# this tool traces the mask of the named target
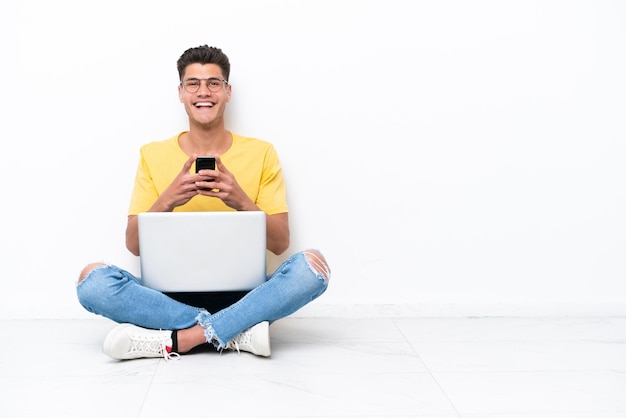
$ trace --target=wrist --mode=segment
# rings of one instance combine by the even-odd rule
[[[236,210],[240,211],[260,211],[261,209],[255,204],[251,201],[250,202],[241,206]]]

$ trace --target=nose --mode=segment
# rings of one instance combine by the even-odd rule
[[[198,91],[197,94],[210,95],[212,94],[212,92],[209,88],[209,80],[200,80],[200,86]]]

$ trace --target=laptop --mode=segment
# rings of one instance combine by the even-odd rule
[[[255,288],[266,281],[266,220],[265,213],[261,211],[233,211],[231,212],[145,212],[138,215],[141,278],[145,286],[164,292],[202,292],[225,291],[246,291]]]

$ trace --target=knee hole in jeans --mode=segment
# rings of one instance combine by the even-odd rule
[[[82,282],[87,275],[93,270],[98,267],[106,265],[105,263],[97,262],[93,263],[91,263],[84,267],[79,276],[78,283]]]
[[[328,282],[330,277],[330,269],[328,265],[324,256],[317,250],[308,249],[303,252],[308,262],[312,269],[323,276],[326,282]]]

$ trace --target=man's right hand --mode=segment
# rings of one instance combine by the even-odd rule
[[[171,212],[177,207],[186,203],[198,194],[196,184],[197,178],[197,174],[191,174],[190,170],[197,157],[195,154],[186,161],[182,169],[169,185],[158,198],[152,206],[149,211],[154,212]]]

